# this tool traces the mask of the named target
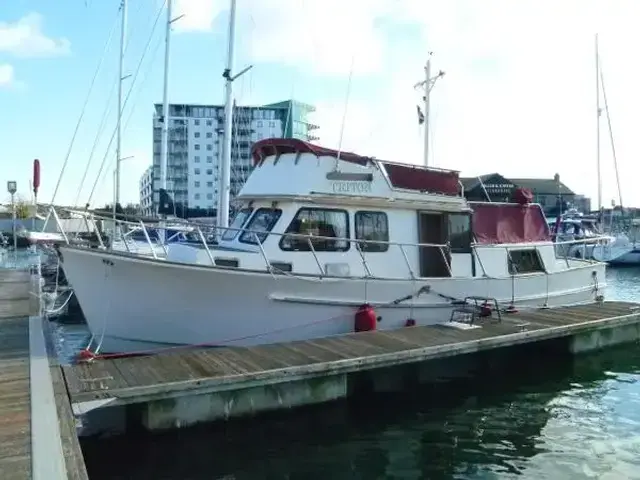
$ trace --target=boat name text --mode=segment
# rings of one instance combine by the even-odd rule
[[[362,181],[333,181],[332,184],[332,188],[334,193],[371,193],[371,183]]]

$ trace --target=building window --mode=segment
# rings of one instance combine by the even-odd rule
[[[200,170],[199,168],[195,168],[194,170],[194,174],[199,175],[200,175]]]
[[[207,195],[207,199],[210,200],[214,199],[213,198],[213,194],[209,193]]]
[[[199,188],[200,186],[200,181],[195,181],[194,183],[194,187]]]
[[[194,156],[194,162],[196,163],[200,163],[200,156]]]
[[[206,138],[212,138],[212,132],[206,132]]]
[[[194,147],[195,150],[200,150],[200,146],[199,144],[195,144]]]
[[[213,186],[213,182],[209,181],[208,183],[207,181],[207,187],[212,188]]]
[[[229,226],[230,230],[226,230],[222,236],[222,240],[229,241],[233,240],[237,235],[238,231],[242,228],[245,222],[247,221],[253,210],[252,208],[244,208],[239,210],[234,218],[232,223]]]
[[[271,121],[270,123],[269,121],[269,126],[270,128],[274,128],[275,126],[275,122]]]
[[[208,144],[207,143],[206,148],[208,151],[212,151],[213,150],[213,146],[212,144]]]
[[[199,119],[195,119],[194,121],[194,125],[198,126],[199,124],[200,126],[200,121]]]
[[[207,175],[211,175],[213,174],[213,170],[211,169],[207,169],[206,172]]]
[[[245,228],[250,231],[243,232],[239,240],[244,243],[256,244],[256,235],[260,243],[264,243],[269,233],[275,225],[282,213],[282,210],[269,208],[258,208]]]
[[[287,251],[310,251],[309,237],[315,251],[349,251],[349,230],[348,213],[344,210],[307,208],[301,208],[285,232],[309,236],[305,238],[284,235],[280,242],[280,249]],[[316,239],[312,237],[325,237]]]
[[[388,221],[386,213],[382,212],[364,211],[360,211],[355,213],[355,239],[362,240],[380,242],[388,242],[389,238]],[[359,244],[362,251],[371,252],[384,252],[388,250],[389,244],[372,243],[364,242]]]
[[[263,127],[263,123],[262,121],[258,121],[257,123],[257,127]]]
[[[194,136],[195,138],[199,138],[200,136],[200,132],[194,132]]]
[[[471,253],[471,245],[473,236],[471,226],[471,215],[463,213],[459,213],[457,214],[448,214],[448,230],[450,247],[452,253]]]
[[[536,249],[524,249],[520,250],[508,250],[508,266],[510,275],[544,272],[544,268],[543,263]]]
[[[212,120],[206,120],[206,126],[212,126]],[[209,131],[208,136],[210,133]],[[207,112],[210,113],[212,112]]]
[[[207,156],[206,161],[208,163],[213,163],[213,157],[211,156]]]
[[[197,200],[201,199],[200,198],[200,194],[198,193],[197,193],[194,195],[194,199]]]

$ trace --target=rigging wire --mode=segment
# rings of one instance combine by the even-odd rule
[[[139,83],[140,88],[138,90],[139,94],[148,79],[153,66],[153,61],[157,56],[158,52],[164,41],[162,38],[156,45],[151,56],[151,61],[149,62],[148,69],[143,73],[141,81]],[[122,130],[126,131],[135,111],[135,107],[137,106],[136,101],[139,97],[135,98]],[[108,177],[104,174],[107,171],[103,171],[98,178],[97,182],[99,190],[103,186],[104,180]],[[108,167],[114,166],[115,159],[112,159]],[[107,158],[111,146],[110,144],[107,151]],[[94,190],[96,187],[94,184]]]
[[[622,210],[623,207],[623,203],[617,158],[615,147],[613,134],[608,104],[604,80],[603,71],[600,65],[600,77],[604,103],[606,115],[607,120],[613,160],[616,177],[619,200],[620,206]]]
[[[118,115],[121,115],[125,108],[131,95],[144,60],[149,52],[149,48],[153,39],[153,35],[158,25],[158,23],[162,15],[166,1],[165,0],[160,7],[156,16],[154,23],[143,52],[132,78],[131,85],[122,106],[122,111],[118,112]],[[112,144],[116,134],[117,128],[114,128],[111,138],[108,144],[94,183],[86,204],[90,205],[97,186],[99,182],[105,166],[109,153]]]
[[[78,190],[74,203],[77,206],[91,165],[100,140],[106,126],[106,121],[113,105],[112,98],[115,92],[118,80],[116,75],[116,79],[112,86],[108,96],[104,111],[99,125],[96,134],[86,165]]]
[[[103,133],[106,126],[106,121],[111,111],[113,105],[112,98],[118,83],[118,79],[116,75],[112,85],[111,90],[108,95],[104,110],[93,142],[91,151],[87,161],[86,165],[73,205],[78,206],[78,203],[95,153]],[[145,3],[140,2],[136,11],[135,10],[135,15],[139,15]],[[128,41],[124,48],[124,54],[128,53],[129,46],[134,42]],[[113,34],[117,22],[114,22],[114,25],[110,34],[110,38]]]
[[[52,196],[51,203],[53,205],[69,160],[74,143],[76,138],[92,92],[99,72],[102,66],[115,31],[120,10],[120,7],[118,9],[107,40],[104,45],[102,54],[95,71],[82,107],[80,115],[77,122],[62,166],[61,171]]]

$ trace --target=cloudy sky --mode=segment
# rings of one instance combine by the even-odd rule
[[[237,101],[244,104],[270,103],[292,97],[315,105],[321,145],[337,148],[345,107],[347,113],[342,148],[403,162],[422,162],[422,133],[415,113],[420,97],[412,86],[421,79],[427,52],[434,51],[433,68],[447,72],[432,92],[431,161],[436,166],[461,170],[465,175],[499,172],[508,177],[552,177],[556,172],[573,191],[596,197],[596,104],[594,34],[599,33],[601,57],[625,204],[640,206],[640,191],[634,184],[640,152],[640,135],[635,134],[640,103],[638,59],[640,3],[632,0],[582,1],[521,0],[238,0],[237,67],[253,64],[255,68],[236,84]],[[106,149],[115,124],[115,83],[118,62],[117,31],[118,0],[5,0],[0,15],[0,182],[17,179],[20,191],[27,196],[32,158],[41,158],[43,174],[40,199],[51,199],[93,76],[111,31],[115,30],[84,113],[57,196],[57,202],[85,202],[96,183],[92,203],[106,203],[112,196],[113,149]],[[129,2],[128,43],[125,71],[133,76],[148,43],[124,116],[123,156],[134,156],[123,164],[123,201],[138,201],[138,178],[151,159],[151,106],[162,99],[163,16],[152,31],[162,0],[134,0]],[[176,15],[185,15],[175,25],[172,43],[170,101],[189,103],[222,103],[223,95],[222,73],[226,48],[228,0],[175,0]],[[601,117],[604,204],[618,197],[606,116]],[[102,178],[95,182],[102,159],[107,158]],[[351,92],[347,100],[348,72],[353,71]],[[89,157],[92,161],[85,182],[81,182]],[[102,129],[100,125],[106,108],[110,110]],[[133,77],[126,80],[125,89],[131,88]]]

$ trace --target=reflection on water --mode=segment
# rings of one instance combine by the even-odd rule
[[[337,479],[470,479],[517,478],[544,479],[640,479],[640,348],[635,344],[573,359],[549,357],[532,365],[526,348],[490,376],[482,373],[446,386],[429,386],[404,394],[381,396],[264,417],[259,420],[243,420],[154,435],[140,434],[117,438],[84,440],[83,445],[91,479]],[[640,300],[637,280],[640,269],[610,270],[608,299]],[[60,344],[60,351],[69,359],[79,344],[86,341],[86,330],[81,326],[57,326],[64,339]]]

